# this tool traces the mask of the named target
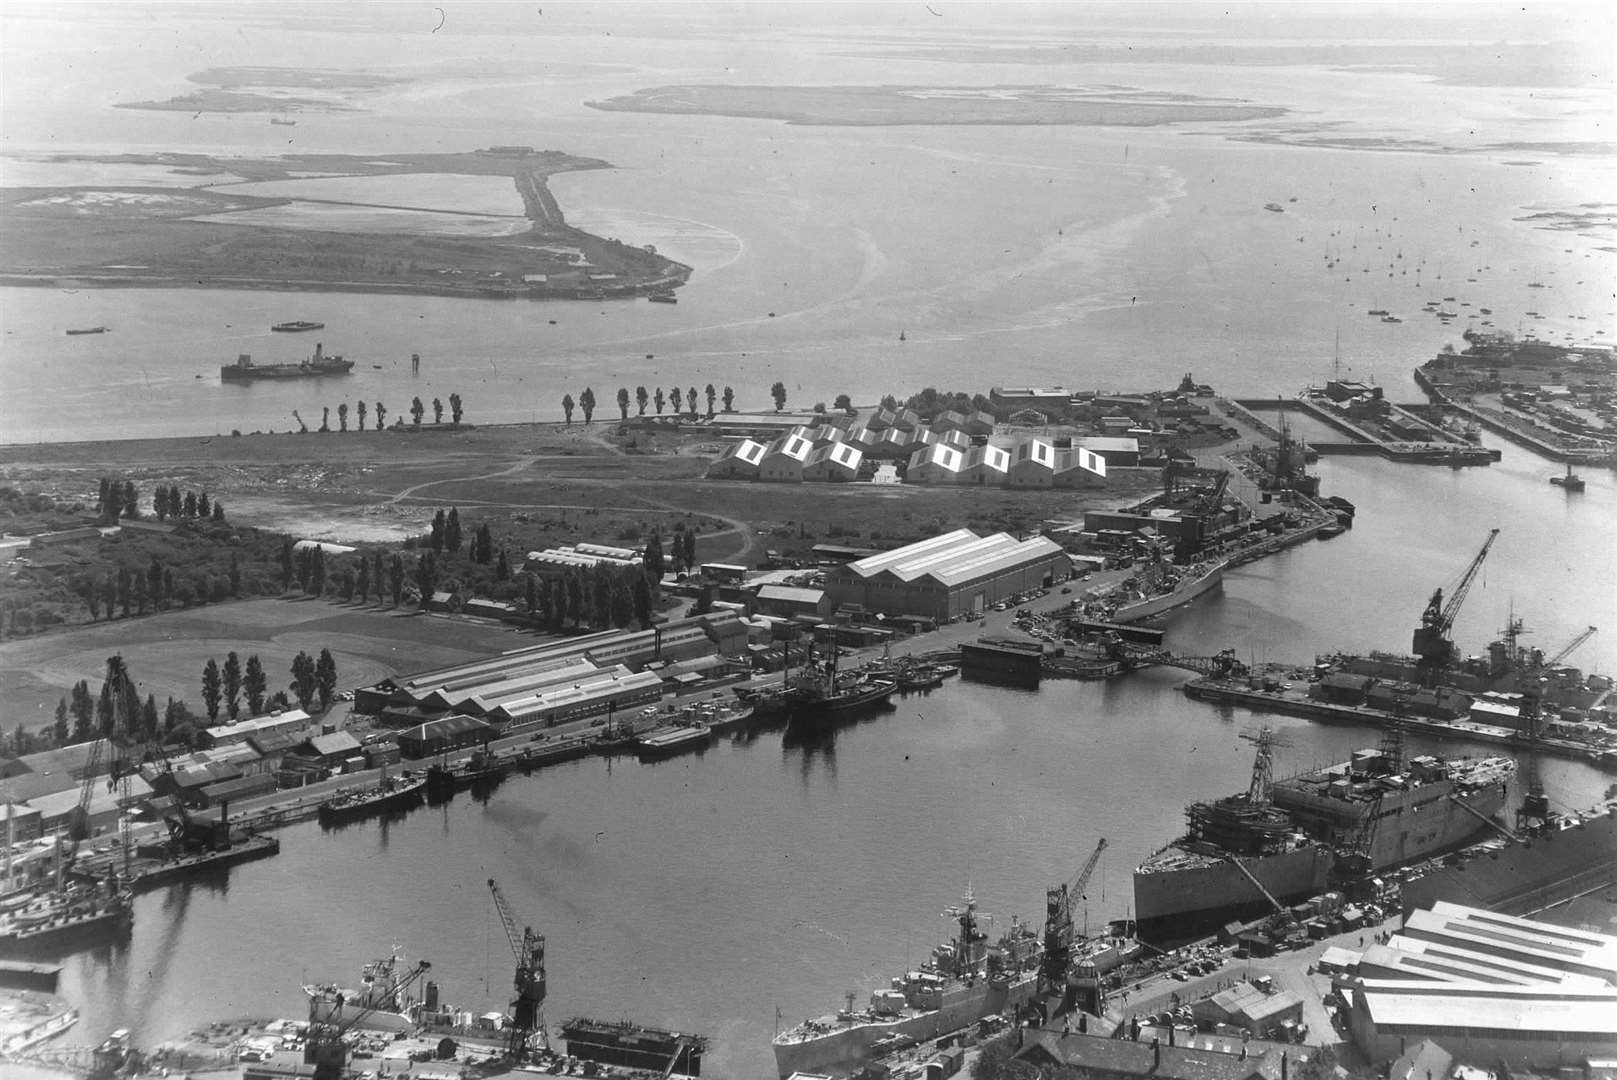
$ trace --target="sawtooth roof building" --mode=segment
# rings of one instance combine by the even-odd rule
[[[1003,532],[982,538],[968,529],[962,529],[829,569],[824,589],[835,606],[859,605],[868,611],[891,615],[915,615],[944,620],[978,612],[1014,594],[1049,586],[1070,576],[1071,562],[1061,547],[1043,536],[1023,541]]]

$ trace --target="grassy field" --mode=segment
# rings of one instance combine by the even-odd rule
[[[8,704],[3,725],[8,730],[20,723],[31,730],[52,723],[57,702],[82,678],[98,691],[109,655],[122,654],[143,696],[154,693],[160,708],[171,695],[201,713],[200,676],[209,657],[222,661],[233,650],[242,658],[257,653],[268,674],[271,692],[288,687],[292,658],[301,650],[317,655],[322,648],[330,649],[337,664],[340,688],[366,685],[390,675],[420,670],[521,647],[535,640],[531,635],[473,620],[312,598],[294,600],[258,599],[184,610],[0,643],[0,698]]]

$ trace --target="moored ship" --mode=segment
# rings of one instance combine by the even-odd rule
[[[651,1028],[628,1021],[602,1021],[585,1018],[574,1018],[560,1028],[569,1055],[589,1061],[626,1068],[651,1070],[662,1075],[699,1076],[707,1040],[705,1036]]]
[[[222,381],[248,382],[259,379],[289,379],[347,375],[355,363],[340,356],[329,356],[323,353],[322,345],[318,342],[310,359],[296,363],[274,364],[255,364],[249,354],[240,354],[236,362],[221,367],[220,373]]]
[[[1510,758],[1445,760],[1426,755],[1403,762],[1399,735],[1394,729],[1381,748],[1357,751],[1348,761],[1271,783],[1272,732],[1260,732],[1252,780],[1248,792],[1188,807],[1189,831],[1135,869],[1135,910],[1141,938],[1152,941],[1182,940],[1233,920],[1266,915],[1273,907],[1318,894],[1335,882],[1361,877],[1458,847],[1482,829],[1504,803],[1506,782],[1515,770]]]
[[[69,885],[38,893],[0,913],[0,955],[44,953],[67,953],[115,939],[128,933],[132,925],[132,898],[129,890],[110,880],[92,885]]]
[[[1221,585],[1227,564],[1223,561],[1216,561],[1185,570],[1171,569],[1164,590],[1132,602],[1120,604],[1111,618],[1113,622],[1129,623],[1160,614],[1187,603]]]
[[[892,979],[890,988],[873,991],[867,1008],[855,1010],[850,992],[847,1007],[833,1015],[805,1021],[776,1035],[772,1044],[781,1078],[799,1072],[846,1075],[875,1055],[955,1032],[993,1014],[1009,1014],[1036,996],[1041,949],[1037,933],[1013,917],[1010,930],[991,946],[978,924],[975,899],[968,893],[961,906],[950,910],[959,928],[954,940],[934,948],[931,959],[914,970]]]
[[[376,786],[336,797],[320,804],[318,814],[321,823],[329,825],[342,823],[381,813],[413,807],[422,799],[427,783],[427,777],[406,775],[395,778],[383,777]]]
[[[637,737],[636,743],[638,755],[644,760],[653,760],[672,756],[682,753],[704,749],[712,742],[712,729],[706,724],[699,721],[691,724],[671,725]]]

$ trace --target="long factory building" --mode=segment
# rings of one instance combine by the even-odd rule
[[[384,722],[411,725],[446,715],[473,716],[504,729],[552,725],[587,716],[633,708],[660,699],[665,683],[657,668],[705,658],[739,656],[745,652],[748,630],[733,611],[721,611],[674,621],[639,631],[611,630],[499,654],[491,657],[416,673],[356,692],[355,711],[381,716]]]
[[[1023,541],[1003,532],[982,538],[968,529],[960,529],[833,568],[826,573],[825,591],[836,608],[855,607],[887,615],[917,615],[944,621],[983,610],[1018,593],[1050,586],[1071,576],[1073,562],[1059,545],[1043,536]]]

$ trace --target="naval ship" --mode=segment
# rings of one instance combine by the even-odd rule
[[[1505,803],[1507,783],[1516,766],[1508,757],[1448,760],[1426,755],[1403,761],[1401,735],[1394,729],[1380,748],[1356,751],[1349,761],[1272,782],[1273,733],[1266,727],[1255,738],[1257,749],[1249,791],[1188,807],[1189,831],[1141,863],[1134,873],[1134,903],[1140,939],[1155,942],[1183,940],[1228,923],[1261,916],[1281,905],[1319,894],[1341,880],[1361,877],[1458,847],[1485,828]]]
[[[1013,918],[1010,930],[991,946],[978,925],[975,900],[969,891],[960,906],[950,909],[959,929],[954,941],[934,947],[931,959],[915,970],[893,978],[890,988],[873,991],[867,1008],[854,1010],[852,992],[846,1008],[835,1014],[806,1021],[776,1035],[773,1044],[780,1077],[801,1073],[846,1076],[869,1059],[962,1029],[989,1015],[1014,1013],[1017,1007],[1035,998],[1038,983],[1039,937],[1030,927]]]

